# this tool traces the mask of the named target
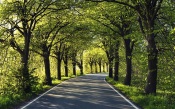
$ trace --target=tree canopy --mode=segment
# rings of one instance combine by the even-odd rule
[[[40,88],[48,85],[52,86],[54,80],[61,80],[63,76],[78,75],[88,73],[96,73],[107,72],[109,77],[128,86],[135,86],[146,94],[156,94],[164,91],[163,96],[174,96],[174,83],[175,77],[174,71],[175,67],[174,63],[175,45],[174,41],[175,31],[175,17],[174,12],[175,2],[172,0],[3,0],[0,5],[0,72],[0,98],[6,96],[13,96],[15,98],[12,94],[23,96],[27,94],[35,93]]]

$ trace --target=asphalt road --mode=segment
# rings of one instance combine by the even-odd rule
[[[83,76],[71,79],[60,84],[41,96],[37,98],[21,108],[22,109],[139,109],[134,105],[126,100],[105,82],[104,79],[106,75],[104,74],[91,74],[89,75]]]

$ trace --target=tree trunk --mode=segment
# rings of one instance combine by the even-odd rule
[[[68,65],[66,63],[65,68],[65,76],[68,77]]]
[[[80,55],[80,66],[79,64],[80,71],[80,75],[83,75],[83,50],[82,53]]]
[[[143,22],[146,32],[142,33],[146,36],[146,39],[148,43],[147,47],[148,57],[148,71],[147,84],[145,88],[145,93],[148,94],[156,94],[157,77],[157,63],[158,59],[157,54],[158,56],[158,51],[156,45],[155,39],[154,28],[154,21],[156,18],[157,17],[153,18],[152,18],[150,14],[149,16],[145,16],[145,18],[139,19],[140,26],[142,27],[142,24]]]
[[[50,71],[50,63],[49,56],[44,56],[44,60],[45,70],[45,76],[46,74],[45,80],[45,84],[48,85],[52,85],[52,83]]]
[[[117,81],[119,80],[118,73],[119,75],[119,42],[116,43],[115,54],[115,66],[114,64],[115,69],[114,76],[114,80]]]
[[[50,59],[49,58],[50,54],[46,45],[44,45],[43,48],[43,54],[45,69],[45,77],[46,75],[45,80],[45,84],[48,85],[52,85],[52,82],[50,70]]]
[[[57,55],[57,79],[60,80],[61,80],[61,60],[62,62],[61,55],[61,54],[58,50]]]
[[[100,74],[102,71],[102,66],[100,61],[99,63],[98,66],[99,64],[99,68],[100,72],[99,70]]]
[[[153,33],[151,35],[147,37],[148,44],[147,48],[148,52],[148,71],[147,84],[145,88],[145,92],[148,94],[153,93],[151,94],[156,94],[157,77],[157,58],[158,52],[156,48],[155,37]]]
[[[22,60],[22,64],[23,65],[21,68],[22,73],[21,71],[23,79],[21,80],[23,80],[22,83],[23,92],[26,93],[30,93],[31,91],[30,77],[30,76],[28,68],[28,61],[25,55],[23,55]]]
[[[25,42],[24,40],[25,43],[23,53],[21,56],[22,56],[22,66],[23,64],[22,69],[23,83],[23,89],[24,93],[30,93],[32,90],[31,89],[30,76],[28,67],[29,53],[30,42],[31,34],[28,34],[26,31],[25,34]]]
[[[81,63],[80,70],[80,74],[83,75],[83,60],[81,58]]]
[[[73,75],[77,76],[76,75],[76,53],[73,53],[72,57],[72,61],[73,71]]]
[[[132,52],[131,43],[131,39],[124,39],[125,48],[125,52],[126,64],[126,76],[124,82],[125,85],[131,85],[131,81],[132,67]]]
[[[109,60],[109,77],[112,78],[113,78],[113,61],[111,60]]]
[[[90,66],[91,73],[93,73],[92,68],[93,65],[91,63]]]
[[[103,63],[102,67],[103,65],[103,72],[107,72],[105,70],[105,64]]]
[[[95,62],[95,73],[98,73],[97,64],[97,62]]]
[[[106,71],[109,72],[109,65],[106,61]]]
[[[77,76],[76,75],[76,62],[74,62],[72,63],[73,69],[73,75]]]
[[[64,65],[65,69],[65,76],[68,77],[68,55],[69,54],[65,53],[64,63],[65,67]]]

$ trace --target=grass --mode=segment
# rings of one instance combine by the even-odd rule
[[[123,85],[121,82],[117,82],[115,81],[111,78],[107,77],[106,79],[108,83],[110,83],[112,85],[127,97],[141,108],[146,109],[175,109],[175,93],[166,92],[159,90],[158,89],[157,94],[156,96],[154,95],[146,95],[143,90],[144,89],[140,87],[128,86]]]
[[[31,96],[31,94],[26,96],[25,97],[20,95],[21,94],[13,94],[15,95],[1,96],[0,97],[0,109],[11,109],[11,108],[19,103],[21,103],[21,102],[26,100],[27,99]]]
[[[53,79],[52,81],[53,85],[53,86],[39,84],[35,86],[35,88],[32,93],[33,94],[24,95],[26,96],[18,94],[6,95],[7,96],[0,95],[0,109],[14,109],[11,107],[17,107],[23,103],[24,102],[25,102],[34,98],[40,94],[48,90],[64,81],[69,79],[72,78],[77,77],[75,76],[71,75],[73,76],[67,77],[62,77],[62,80]]]

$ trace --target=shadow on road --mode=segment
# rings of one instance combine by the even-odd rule
[[[69,80],[56,87],[48,93],[37,100],[27,107],[24,109],[134,109],[132,106],[121,97],[113,90],[108,86],[104,80],[104,79],[106,75],[105,74],[99,75],[101,74],[91,74],[89,75],[83,76]]]

